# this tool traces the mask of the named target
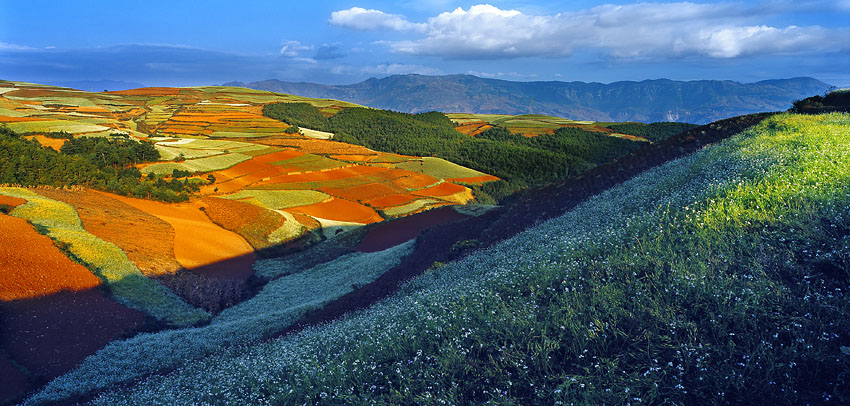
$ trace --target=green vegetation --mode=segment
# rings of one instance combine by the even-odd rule
[[[430,157],[424,157],[419,160],[415,160],[407,161],[395,164],[394,167],[422,173],[442,179],[457,178],[467,178],[485,176],[487,174],[464,167],[440,158]]]
[[[83,157],[88,161],[96,164],[101,167],[125,167],[135,164],[160,160],[160,154],[151,142],[131,140],[125,136],[112,136],[108,138],[100,138],[84,137],[67,139],[61,148],[60,152],[67,155],[78,155]]]
[[[275,340],[221,352],[164,375],[153,375],[93,399],[94,404],[192,403],[461,404],[845,404],[850,401],[848,340],[850,304],[847,288],[850,261],[850,114],[799,116],[778,115],[726,141],[658,167],[594,197],[573,210],[492,247],[434,269],[404,286],[395,296],[342,319]],[[79,370],[53,381],[37,400],[63,393],[82,393],[105,374],[128,373],[108,364],[124,357],[116,353],[106,359],[99,354],[86,360]]]
[[[220,196],[221,198],[244,201],[250,203],[273,210],[277,210],[319,203],[329,198],[330,196],[319,191],[313,190],[243,190],[230,195]]]
[[[98,138],[90,140],[83,138],[66,141],[66,145],[74,145],[68,149],[63,146],[64,154],[42,146],[35,140],[28,141],[7,128],[0,126],[0,155],[7,157],[0,161],[0,183],[27,186],[49,185],[59,187],[79,185],[129,196],[149,198],[171,202],[188,200],[188,196],[191,192],[196,191],[197,187],[187,183],[165,181],[161,178],[145,179],[136,168],[118,164],[136,159],[148,159],[152,157],[149,144],[130,145],[133,141],[122,138],[112,139]]]
[[[850,88],[832,90],[823,96],[818,95],[799,100],[794,101],[792,110],[796,112],[805,112],[811,109],[825,109],[840,107],[850,107]]]
[[[267,116],[284,122],[296,128],[297,133],[297,127],[304,127],[321,131],[330,131],[330,124],[328,120],[317,108],[310,104],[302,102],[297,103],[274,103],[263,106],[263,114]]]
[[[202,172],[200,173],[225,169],[245,161],[251,159],[251,156],[238,153],[228,153],[194,159],[189,159],[179,162],[174,162],[158,163],[147,166],[141,172],[145,174],[170,175],[174,170],[185,171],[191,173]]]
[[[409,155],[442,158],[453,163],[502,178],[500,182],[491,182],[475,187],[475,191],[484,196],[484,201],[489,202],[500,199],[522,188],[541,185],[581,173],[593,166],[637,148],[639,144],[626,140],[608,137],[593,132],[570,128],[562,128],[554,135],[544,135],[530,140],[524,137],[511,135],[507,130],[497,128],[484,135],[470,137],[456,131],[454,122],[444,114],[436,112],[409,114],[366,108],[349,108],[327,119],[335,140],[365,146],[374,150]]]
[[[677,134],[696,128],[699,125],[686,123],[670,122],[656,122],[651,124],[635,123],[631,123],[611,124],[606,126],[617,133],[627,134],[645,138],[653,142],[657,142]]]
[[[106,284],[114,297],[121,303],[149,314],[158,319],[177,326],[186,326],[196,324],[209,318],[210,314],[187,304],[165,287],[144,276],[120,248],[93,235],[84,230],[80,219],[72,207],[65,203],[46,198],[32,191],[19,188],[0,188],[0,194],[24,199],[29,202],[14,209],[11,214],[24,219],[37,226],[42,233],[63,245],[69,254],[87,267]]]
[[[300,169],[303,171],[316,171],[326,169],[330,169],[342,167],[347,165],[346,163],[319,155],[307,153],[297,157],[271,163],[274,165],[278,165],[284,167],[292,167]]]

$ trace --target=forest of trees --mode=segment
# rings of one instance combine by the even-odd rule
[[[27,140],[6,127],[0,126],[0,155],[7,157],[0,161],[0,184],[31,186],[45,185],[59,187],[79,185],[123,195],[173,202],[186,201],[191,193],[198,191],[198,186],[186,180],[167,180],[154,176],[145,177],[131,164],[159,160],[159,152],[149,143],[135,141],[124,137],[76,138],[66,141],[60,152],[43,146],[35,140]]]
[[[636,123],[626,123],[609,125],[608,128],[622,134],[627,134],[645,138],[653,142],[657,142],[675,135],[692,129],[699,126],[695,124],[672,122],[655,122],[650,124]]]
[[[562,128],[553,135],[546,135],[530,138],[511,134],[506,128],[496,127],[473,138],[455,130],[455,124],[444,114],[437,112],[413,114],[366,108],[349,108],[327,119],[323,130],[335,133],[334,140],[364,146],[374,150],[410,155],[439,157],[464,166],[503,178],[502,182],[489,182],[476,189],[498,200],[523,188],[542,185],[576,175],[596,165],[610,161],[640,147],[640,143],[573,128]],[[321,112],[307,103],[280,103],[297,105],[297,107],[269,105],[264,110],[270,117],[300,125],[305,122],[300,117],[314,117]],[[285,116],[287,111],[297,111],[297,118]],[[310,108],[316,112],[307,113]]]
[[[274,103],[263,106],[263,114],[269,117],[285,122],[291,126],[302,127],[320,131],[330,131],[330,124],[327,118],[317,109],[313,106],[307,103]]]

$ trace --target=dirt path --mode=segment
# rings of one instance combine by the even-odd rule
[[[256,258],[252,247],[244,238],[213,223],[200,209],[204,206],[199,202],[170,204],[121,196],[99,192],[162,219],[174,228],[174,254],[179,264],[187,269],[196,270],[206,276],[233,279],[247,279],[253,272],[251,266]]]

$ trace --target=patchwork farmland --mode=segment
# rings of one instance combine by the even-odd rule
[[[508,206],[496,205],[517,190],[544,185],[555,189],[567,179],[605,167],[623,156],[636,160],[645,146],[674,151],[668,138],[685,143],[688,125],[583,122],[553,117],[425,113],[413,115],[365,108],[354,104],[227,87],[151,88],[99,93],[0,80],[0,148],[25,149],[38,157],[6,159],[26,171],[0,170],[3,175],[27,174],[0,187],[0,225],[3,229],[0,268],[15,270],[0,275],[0,373],[8,377],[0,391],[4,399],[39,404],[61,400],[107,402],[121,398],[114,385],[133,383],[155,385],[160,374],[183,374],[196,363],[221,361],[224,353],[239,357],[243,349],[321,323],[395,295],[403,282],[424,272],[426,278],[438,278],[471,254],[553,215],[540,191],[533,188]],[[302,119],[268,114],[281,103],[294,104],[317,128],[308,128]],[[583,189],[563,200],[569,202],[586,195]],[[517,217],[511,213],[518,208],[536,207]],[[55,162],[48,168],[38,166],[39,162]]]

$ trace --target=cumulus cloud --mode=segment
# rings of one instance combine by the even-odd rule
[[[356,7],[349,8],[351,9],[335,11],[331,13],[330,23],[343,27],[359,30],[376,30],[415,31],[424,31],[427,25],[420,23],[413,23],[408,21],[401,16],[385,13],[379,10]]]
[[[766,11],[784,9],[790,5],[781,1],[750,6],[740,3],[701,4],[688,2],[617,5],[608,4],[584,10],[548,15],[529,15],[517,10],[506,10],[486,4],[444,12],[419,25],[409,22],[400,16],[392,16],[377,10],[351,9],[334,13],[333,22],[339,12],[350,18],[338,25],[361,29],[375,28],[406,30],[415,25],[422,36],[411,40],[382,42],[396,52],[408,54],[436,56],[459,59],[533,57],[564,57],[579,51],[599,52],[620,59],[696,56],[715,58],[733,58],[741,56],[777,54],[799,54],[821,52],[841,52],[850,50],[850,28],[825,28],[818,26],[799,26],[776,27],[761,23]],[[847,1],[842,0],[837,7],[842,9]]]

